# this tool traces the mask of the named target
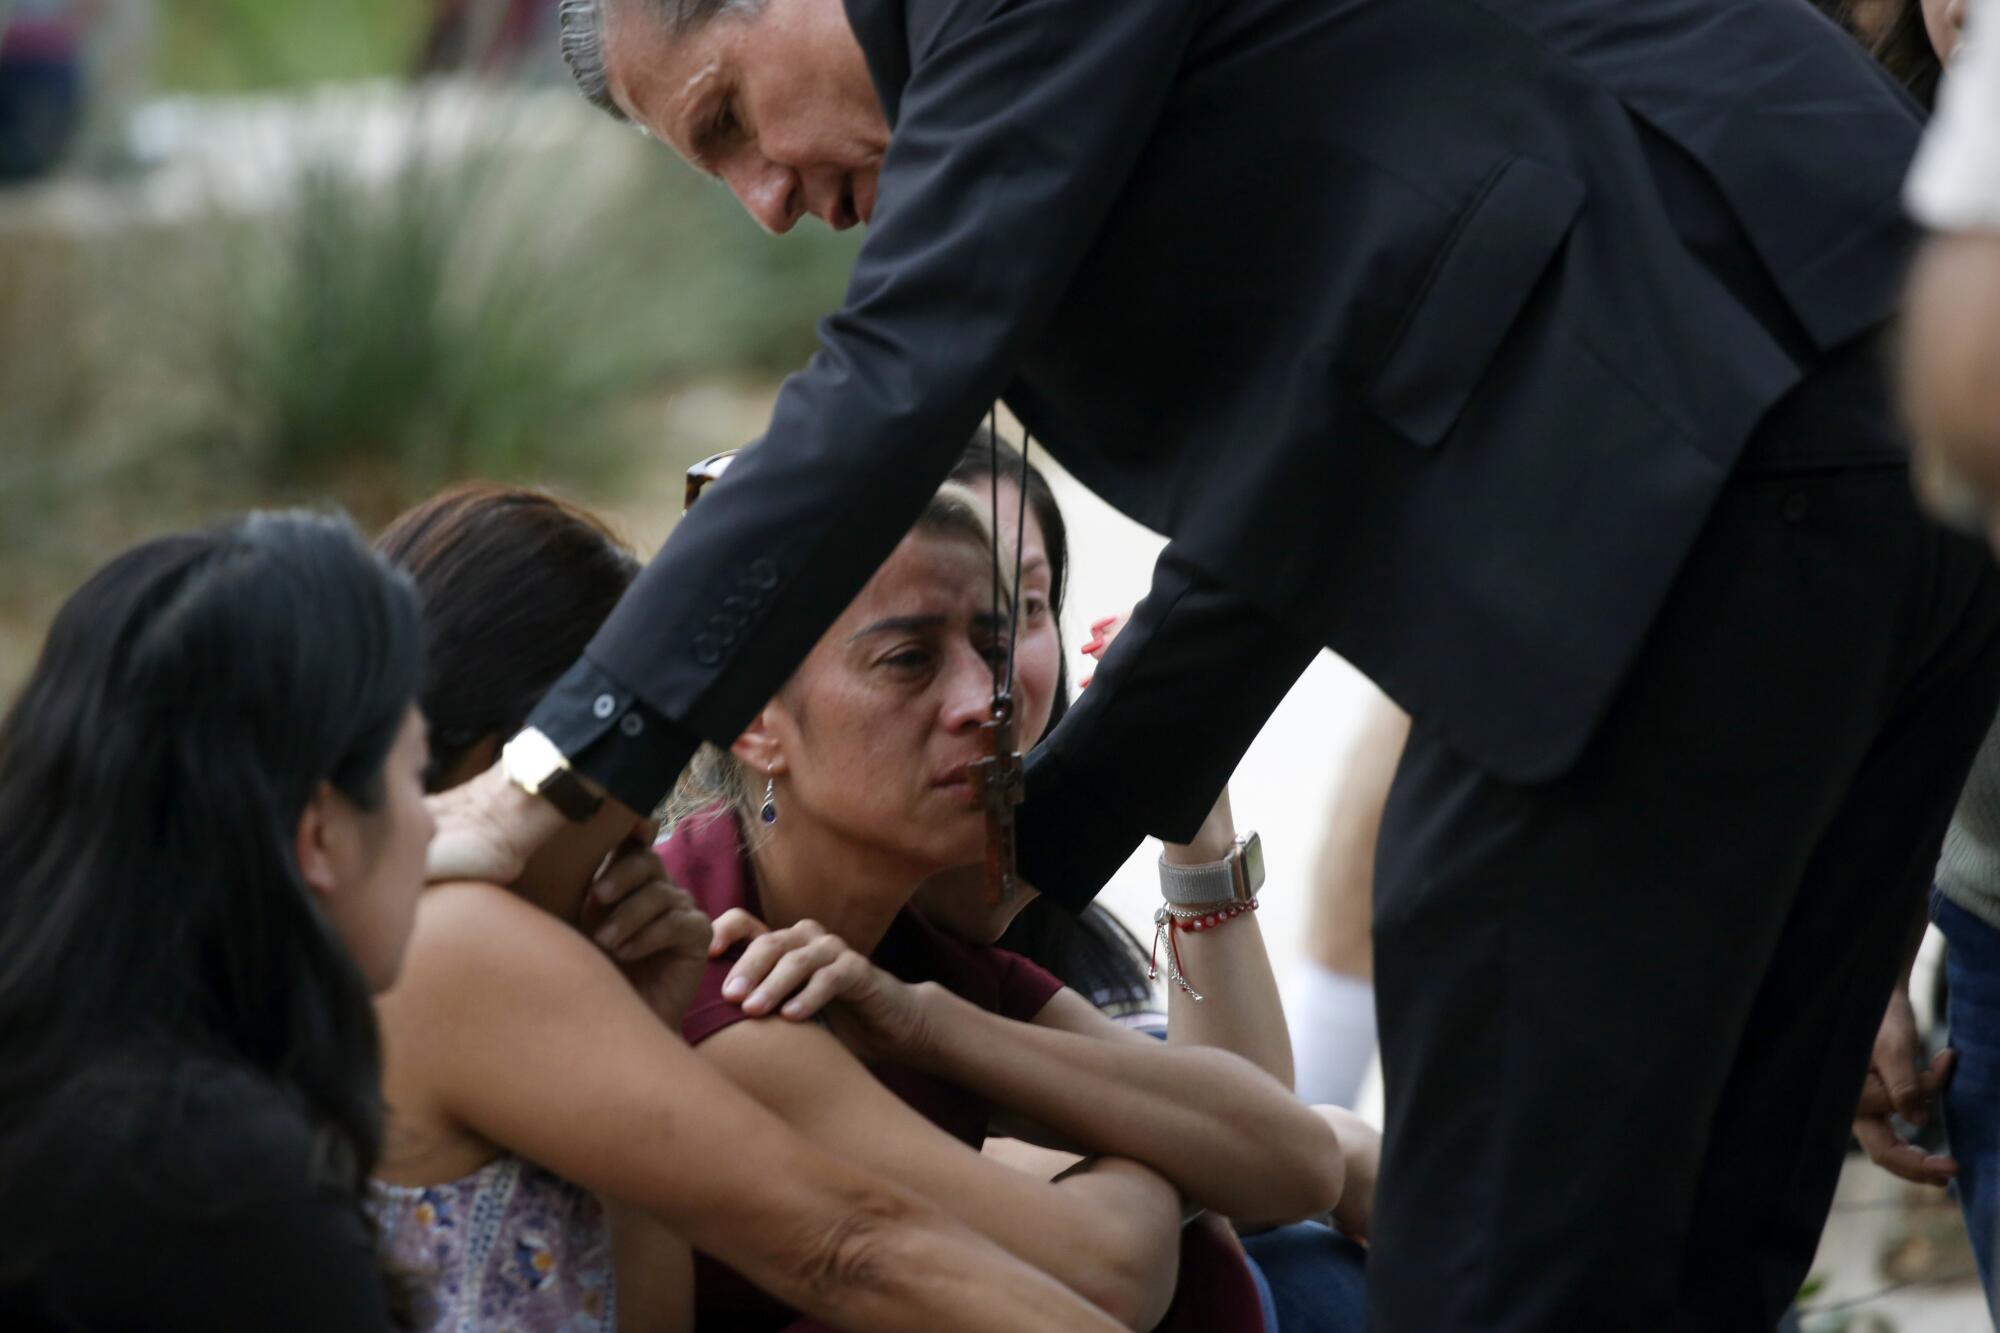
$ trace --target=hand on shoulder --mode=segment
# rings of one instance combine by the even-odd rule
[[[652,846],[635,842],[615,853],[588,893],[582,910],[582,928],[617,964],[621,972],[663,1022],[676,1029],[696,995],[712,954],[712,923],[689,893],[674,883]]]
[[[738,1002],[746,1015],[758,1018],[777,1016],[798,1023],[823,1015],[830,1030],[860,1059],[913,1063],[921,1059],[934,1040],[933,1012],[942,997],[941,989],[928,983],[912,986],[891,975],[810,918],[774,932],[742,909],[732,909],[717,920],[711,951],[719,955],[745,939],[749,942],[722,985],[723,998]]]

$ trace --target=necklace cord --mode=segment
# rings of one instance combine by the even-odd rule
[[[998,483],[999,479],[998,458],[997,402],[989,410],[989,465],[990,553],[992,584],[991,607],[993,623],[997,626],[1000,620],[1002,594],[1001,587]],[[1012,646],[1010,639],[1007,660],[1007,674],[1004,678],[997,653],[991,660],[993,707],[994,720],[998,721],[1000,700],[1004,691],[1003,680],[1011,682]]]
[[[1011,691],[1014,676],[1019,627],[1026,511],[1028,506],[1029,452],[1032,447],[1032,436],[1023,428],[1020,475],[1017,490],[1017,524],[1014,551],[1013,597],[1009,617],[1006,675],[1007,688]],[[998,456],[996,447],[994,454],[994,469],[997,474]],[[993,489],[997,496],[997,483]]]

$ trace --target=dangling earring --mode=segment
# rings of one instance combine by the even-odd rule
[[[759,814],[762,823],[767,826],[775,823],[778,817],[778,812],[774,792],[774,779],[767,770],[767,784]]]

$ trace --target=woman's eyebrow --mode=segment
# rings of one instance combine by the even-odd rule
[[[946,624],[947,616],[937,613],[886,617],[857,631],[850,638],[849,642],[854,643],[866,637],[884,633],[899,633],[934,629]]]
[[[918,632],[938,629],[948,624],[950,617],[940,612],[888,617],[868,625],[852,634],[848,642],[852,644],[864,638],[880,634]],[[987,611],[972,616],[972,628],[984,632],[995,632],[1006,624],[1006,617]]]

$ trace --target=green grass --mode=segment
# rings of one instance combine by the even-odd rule
[[[225,92],[271,89],[319,82],[400,74],[411,69],[429,13],[426,0],[172,0],[158,9],[161,24],[159,86],[172,91]]]

